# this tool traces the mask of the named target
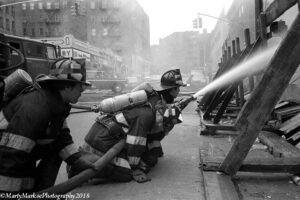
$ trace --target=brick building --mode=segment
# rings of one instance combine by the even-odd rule
[[[136,0],[48,0],[22,3],[22,0],[0,0],[1,5],[21,2],[20,3],[0,9],[0,32],[33,38],[58,37],[62,37],[69,34],[73,35],[75,38],[93,45],[100,48],[109,48],[122,57],[130,72],[134,72],[138,66],[133,66],[133,59],[138,56],[144,63],[148,62],[150,51],[150,44],[149,21],[148,15],[144,11],[142,7],[138,4]],[[78,7],[78,11],[75,15],[75,3]]]

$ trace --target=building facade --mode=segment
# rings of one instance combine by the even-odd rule
[[[154,69],[162,72],[168,69],[176,67],[180,68],[183,73],[188,73],[192,70],[203,70],[204,72],[207,58],[208,49],[206,41],[210,35],[205,32],[201,34],[197,31],[188,31],[186,32],[176,32],[164,38],[160,39],[159,45],[152,46],[152,57],[154,65]]]
[[[232,45],[232,41],[239,37],[240,43],[240,47],[242,51],[246,47],[244,34],[244,30],[248,28],[250,31],[250,35],[251,43],[256,39],[255,30],[255,6],[253,0],[245,0],[241,1],[237,0],[234,0],[231,6],[228,11],[223,10],[220,14],[219,19],[214,29],[211,33],[210,48],[209,62],[212,73],[217,71],[218,65],[221,61],[223,50],[228,48],[227,47]]]
[[[0,9],[0,32],[33,38],[58,37],[63,37],[69,34],[73,35],[77,39],[88,43],[100,48],[108,48],[119,55],[123,57],[125,64],[128,68],[129,72],[135,72],[138,67],[134,63],[134,58],[139,57],[144,63],[148,63],[150,52],[150,41],[149,20],[148,16],[136,0],[49,0],[33,2],[28,2],[22,3],[22,0],[0,0],[1,5],[20,2],[14,5],[8,6]]]
[[[20,16],[21,14],[21,7],[19,6],[11,6],[1,7],[2,6],[9,3],[10,4],[17,2],[14,0],[11,1],[7,0],[0,0],[0,31],[2,33],[21,36],[22,34],[22,26],[21,26],[18,24],[22,24],[22,19],[16,16]]]

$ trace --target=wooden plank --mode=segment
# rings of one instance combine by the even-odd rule
[[[213,98],[213,99],[209,105],[203,116],[204,119],[210,119],[211,117],[210,115],[213,110],[220,104],[225,97],[224,93],[225,89],[226,88],[220,88],[217,92]]]
[[[248,47],[252,46],[251,45],[250,30],[249,29],[245,29],[244,32],[246,46]],[[249,81],[249,88],[251,92],[253,91],[254,87],[254,76],[250,76],[248,77]]]
[[[268,26],[275,20],[279,17],[287,10],[293,6],[297,3],[297,0],[274,0],[265,11],[266,15],[266,26]]]
[[[287,115],[291,113],[296,113],[300,111],[300,106],[298,105],[296,106],[290,106],[288,107],[275,110],[275,113],[281,115]]]
[[[278,109],[289,104],[289,102],[285,101],[283,102],[282,102],[276,105],[275,108],[276,109]]]
[[[232,131],[236,131],[236,127],[233,125],[228,125],[212,124],[205,124],[205,127],[209,130],[217,131],[218,130],[225,130]]]
[[[228,111],[240,111],[241,109],[241,107],[235,106],[229,106],[225,109]]]
[[[298,126],[299,126],[300,122],[300,113],[290,119],[286,121],[281,125],[280,130],[286,133],[294,129]]]
[[[240,100],[239,104],[241,104],[238,106],[243,106],[244,102],[245,102],[244,95],[244,89],[243,80],[241,80],[238,87],[239,93],[239,102]],[[238,36],[236,39],[237,54],[239,55],[241,53],[240,40]]]
[[[238,171],[249,172],[257,172],[276,173],[283,172],[292,173],[297,174],[295,173],[300,173],[300,157],[286,158],[287,157],[278,158],[272,157],[270,158],[246,158],[243,163],[238,170]],[[220,157],[204,157],[206,158],[202,158],[202,166],[204,171],[220,171],[220,167],[224,160],[224,158]]]
[[[287,140],[289,140],[291,142],[296,142],[300,137],[300,131],[299,131],[294,134],[288,137]]]
[[[274,133],[266,131],[261,131],[258,136],[261,142],[262,143],[266,145],[271,150],[281,154],[284,157],[300,157],[300,149],[297,148],[289,143],[284,139],[278,135]]]
[[[236,125],[239,133],[226,158],[221,166],[221,170],[230,175],[234,175],[242,164],[250,149],[258,135],[263,125],[266,121],[276,104],[280,98],[296,70],[300,62],[299,51],[300,53],[300,15],[299,13],[281,43],[277,50],[274,54],[266,70],[262,79],[249,99],[244,106],[237,120]]]
[[[226,92],[224,100],[222,103],[222,104],[219,109],[215,117],[214,118],[213,123],[215,124],[219,123],[228,105],[233,97],[235,91],[237,87],[237,83],[233,83],[235,84],[232,84]]]

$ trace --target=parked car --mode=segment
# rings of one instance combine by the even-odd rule
[[[125,87],[127,83],[127,79],[123,78],[114,77],[108,76],[106,76],[105,72],[96,70],[87,70],[87,79],[92,85],[92,87],[102,90],[109,89],[111,89],[113,92],[118,93],[122,92]]]

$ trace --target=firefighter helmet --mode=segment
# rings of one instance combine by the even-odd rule
[[[45,75],[43,74],[38,76],[36,79],[37,82],[41,82],[60,81],[65,81],[70,82],[81,83],[88,86],[92,86],[91,85],[90,83],[86,81],[86,71],[84,65],[75,60],[71,58],[62,58],[57,60],[52,64],[52,68],[50,71],[49,75]]]
[[[174,69],[166,72],[162,75],[160,83],[158,86],[154,86],[155,90],[160,91],[176,87],[185,86],[186,86],[185,82],[184,84],[182,78],[180,71],[180,69]]]

